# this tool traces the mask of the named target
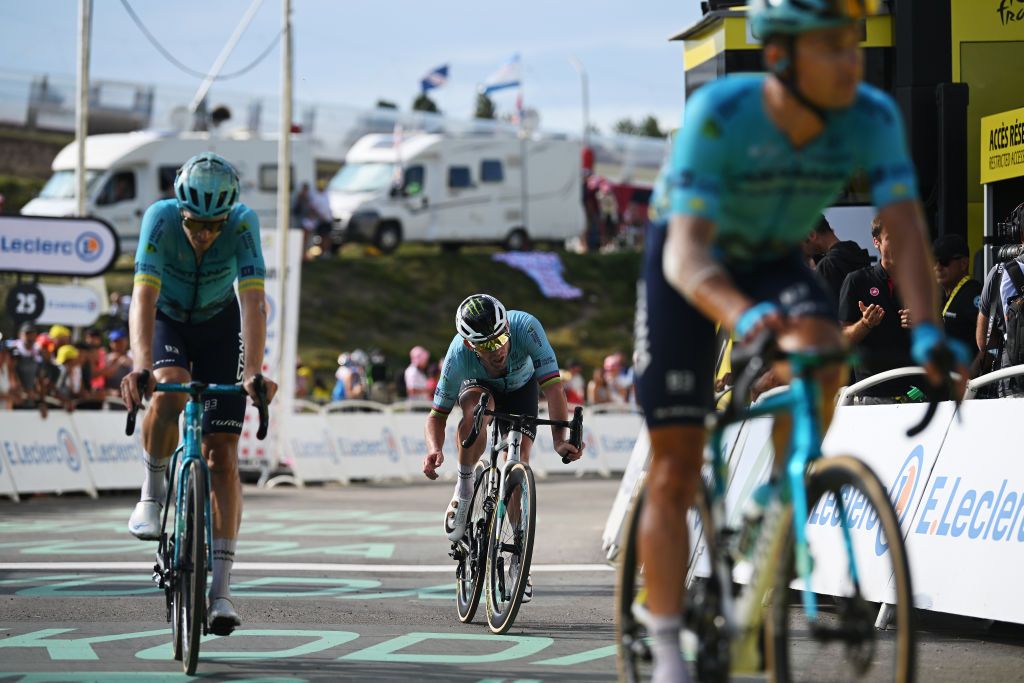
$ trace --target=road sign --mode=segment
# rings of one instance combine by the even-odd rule
[[[17,325],[27,322],[35,321],[41,314],[45,306],[45,296],[38,285],[30,283],[20,283],[11,288],[6,299],[6,307],[8,313]]]
[[[0,272],[35,274],[48,274],[89,277],[104,273],[112,266],[119,253],[119,240],[112,227],[104,221],[94,218],[67,218],[24,216],[0,216]]]
[[[45,304],[37,320],[39,324],[59,324],[71,326],[90,326],[96,321],[102,312],[102,302],[95,290],[82,286],[41,284],[39,288],[42,292]]]

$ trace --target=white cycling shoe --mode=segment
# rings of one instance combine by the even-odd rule
[[[228,636],[237,628],[241,625],[241,620],[234,607],[230,599],[225,597],[222,597],[211,600],[210,607],[208,614],[209,631],[215,635],[222,636]]]
[[[471,498],[462,498],[455,495],[449,504],[444,517],[444,529],[448,539],[452,541],[459,541],[464,536],[468,520],[470,508]]]
[[[521,602],[524,604],[531,601],[533,596],[533,592],[532,575],[528,573],[523,592],[523,596]],[[511,561],[510,578],[514,580],[519,575],[520,569],[520,564],[517,557],[513,557]]]
[[[162,504],[155,500],[144,500],[137,503],[129,520],[128,529],[131,534],[141,540],[158,540],[161,532],[161,518]]]

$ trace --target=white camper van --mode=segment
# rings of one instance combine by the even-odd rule
[[[207,150],[214,151],[229,160],[239,172],[242,185],[241,201],[257,212],[264,227],[276,226],[277,140],[262,138],[212,136],[206,133],[167,133],[142,131],[129,133],[88,136],[86,143],[86,176],[87,214],[104,219],[113,225],[120,238],[122,252],[134,250],[137,244],[142,215],[151,203],[173,195],[173,183],[177,169],[190,157]],[[76,214],[74,171],[78,150],[73,143],[60,151],[52,163],[53,174],[36,198],[22,208],[24,215],[67,216]],[[309,146],[296,139],[292,146],[292,187],[314,182],[314,165]]]
[[[512,136],[457,136],[419,132],[396,142],[391,135],[373,134],[362,137],[348,152],[345,164],[328,186],[335,226],[332,237],[335,248],[346,241],[369,241],[385,253],[393,251],[402,241],[438,243],[451,249],[466,243],[499,243],[511,250],[525,249],[533,242],[563,243],[567,238],[580,234],[585,220],[581,200],[581,143],[563,139],[518,139]]]

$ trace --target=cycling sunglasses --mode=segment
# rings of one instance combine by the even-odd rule
[[[495,351],[503,347],[510,340],[510,334],[505,332],[491,339],[473,344],[473,348],[480,351],[491,352]]]
[[[880,4],[879,0],[829,0],[827,4],[831,13],[838,16],[859,20],[878,13]]]
[[[182,213],[182,225],[191,232],[199,232],[204,230],[208,230],[213,233],[219,233],[227,222],[228,218],[226,217],[219,219],[198,219],[190,217]]]

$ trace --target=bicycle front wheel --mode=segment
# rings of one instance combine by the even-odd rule
[[[511,629],[521,604],[531,565],[536,519],[536,488],[532,470],[525,463],[517,462],[506,469],[504,498],[499,503],[499,509],[492,514],[487,570],[487,611],[489,627],[493,633],[502,634]]]
[[[784,523],[789,526],[772,600],[772,613],[766,624],[771,645],[768,651],[776,681],[879,681],[905,683],[915,680],[916,642],[912,587],[906,550],[897,515],[881,481],[866,464],[850,456],[820,458],[810,466],[806,481],[809,517],[805,524],[811,568],[811,589],[818,596],[819,618],[811,622],[803,611],[790,608],[802,598],[803,580],[797,579],[792,512],[786,513]],[[892,625],[886,632],[875,629],[875,622],[882,602],[892,605]]]
[[[198,662],[201,636],[204,630],[206,610],[207,553],[206,548],[206,500],[207,492],[206,471],[201,462],[195,460],[189,464],[188,486],[185,495],[185,526],[180,538],[182,544],[181,553],[181,571],[178,582],[180,613],[180,630],[182,663],[185,674],[194,675]]]
[[[476,612],[485,582],[485,573],[490,525],[490,517],[494,507],[494,500],[488,500],[488,475],[494,470],[481,461],[477,464],[474,489],[466,532],[463,541],[462,555],[456,570],[456,593],[458,614],[461,622],[466,623],[471,622]]]

